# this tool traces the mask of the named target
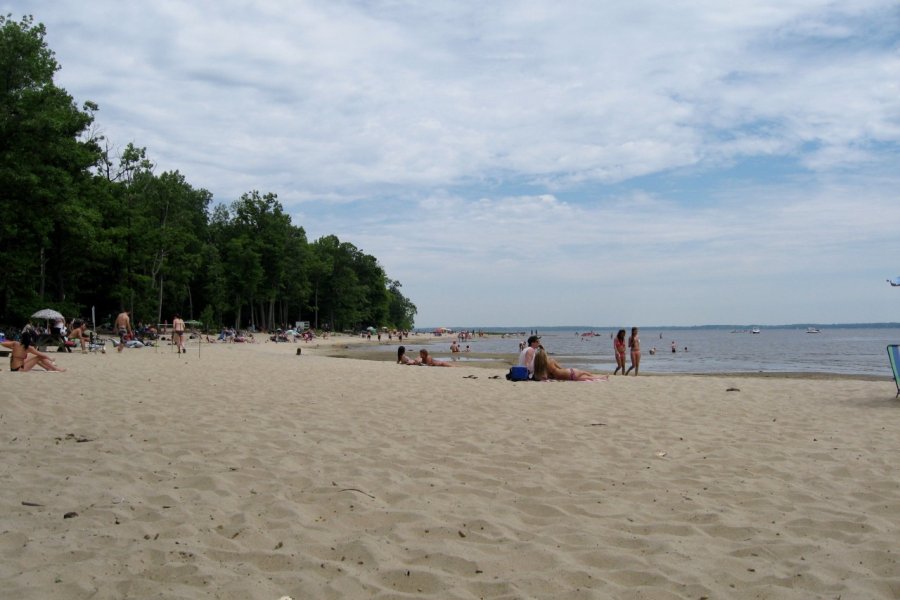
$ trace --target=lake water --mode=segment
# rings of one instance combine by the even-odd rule
[[[642,350],[641,373],[781,373],[788,372],[891,376],[885,345],[900,343],[900,328],[825,328],[818,333],[807,333],[806,328],[763,328],[759,334],[721,329],[694,328],[684,329],[641,329],[639,334]],[[612,372],[615,368],[611,330],[594,330],[595,336],[582,336],[585,330],[554,328],[538,330],[543,346],[563,365],[601,372]],[[478,353],[507,354],[512,358],[518,353],[518,344],[527,337],[528,333],[504,338],[497,336],[471,339],[462,343],[463,348],[467,343],[474,355],[458,354],[459,361],[478,360]],[[438,358],[450,358],[449,346],[454,336],[446,336],[444,341],[428,344],[418,344],[415,336],[403,341],[406,347],[416,350],[425,347]],[[396,346],[379,346],[387,352],[396,352]],[[485,331],[503,333],[503,328],[492,328]],[[670,352],[673,340],[678,352]],[[654,356],[649,351],[654,347],[658,350]]]

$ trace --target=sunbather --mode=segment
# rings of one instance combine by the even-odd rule
[[[398,349],[397,363],[405,365],[419,365],[423,363],[418,359],[412,359],[406,355],[406,351],[405,346],[400,346]]]
[[[588,381],[605,379],[605,376],[594,374],[590,372],[579,369],[562,367],[555,359],[551,358],[543,348],[539,348],[535,354],[533,379],[537,381],[546,381],[550,379],[566,381]]]
[[[428,350],[424,349],[420,349],[420,364],[428,366],[432,366],[453,367],[454,365],[448,362],[435,359],[429,355]]]
[[[19,341],[5,340],[0,343],[3,346],[11,350],[10,361],[10,371],[29,371],[36,366],[40,366],[47,371],[65,371],[65,369],[57,366],[53,360],[47,355],[40,351],[33,345],[36,338],[34,331],[27,327],[21,333]]]

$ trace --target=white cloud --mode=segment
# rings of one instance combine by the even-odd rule
[[[312,236],[335,233],[378,257],[419,307],[421,324],[606,323],[606,314],[634,322],[678,323],[810,320],[818,309],[822,320],[866,321],[896,319],[896,303],[865,287],[876,271],[895,276],[898,244],[888,230],[895,219],[900,137],[900,57],[887,24],[897,17],[894,2],[878,0],[838,4],[824,0],[710,2],[425,2],[161,2],[153,4],[51,1],[1,4],[4,13],[31,12],[48,27],[48,42],[63,66],[57,80],[77,99],[99,102],[98,125],[114,144],[145,146],[159,169],[179,169],[196,187],[206,187],[225,203],[252,189],[274,192]]]

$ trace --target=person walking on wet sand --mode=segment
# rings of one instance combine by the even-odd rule
[[[640,341],[638,335],[638,328],[633,326],[631,335],[628,341],[628,346],[631,352],[631,364],[625,374],[628,375],[633,369],[636,377],[638,374],[641,354],[640,347]]]
[[[623,375],[625,374],[626,370],[625,364],[626,354],[626,329],[620,329],[617,334],[614,340],[614,349],[617,366],[614,375],[618,374],[620,370]]]

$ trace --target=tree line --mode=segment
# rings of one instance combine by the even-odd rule
[[[67,92],[53,83],[59,66],[45,40],[45,27],[28,15],[17,22],[9,15],[0,17],[0,291],[0,323],[22,324],[35,310],[49,306],[68,316],[86,316],[94,306],[99,323],[122,310],[129,310],[135,322],[162,323],[176,313],[212,326],[271,328],[296,321],[310,321],[313,327],[339,331],[372,325],[411,329],[417,309],[401,292],[401,283],[389,278],[376,258],[331,234],[309,243],[304,228],[293,224],[274,194],[249,191],[229,204],[214,204],[210,191],[193,187],[178,170],[157,174],[145,148],[129,144],[118,156],[112,157],[108,142],[94,128],[98,105],[89,101],[79,108]]]

